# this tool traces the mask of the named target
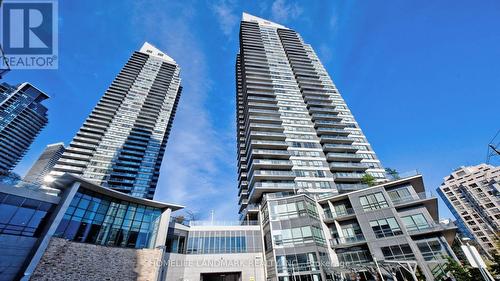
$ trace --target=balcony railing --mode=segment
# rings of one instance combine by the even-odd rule
[[[250,225],[258,225],[258,221],[246,221],[242,222],[238,221],[190,221],[188,226],[231,226]]]
[[[428,232],[441,231],[452,229],[457,227],[456,226],[452,221],[447,222],[433,221],[433,222],[426,224],[421,224],[407,227],[407,230],[409,234],[427,233]]]
[[[394,205],[407,203],[408,202],[416,201],[424,199],[431,199],[436,197],[430,192],[420,192],[422,193],[412,194],[408,196],[397,198],[392,198],[392,201]]]
[[[339,192],[340,190],[345,191],[351,191],[363,189],[368,187],[368,185],[366,184],[336,184],[337,189],[338,187]]]
[[[330,240],[332,246],[348,245],[349,244],[364,242],[366,241],[363,235],[362,234],[358,234],[358,235],[350,237],[346,237],[336,238]]]
[[[348,208],[346,209],[341,211],[337,211],[334,213],[325,213],[325,219],[334,219],[346,216],[352,215],[354,214],[354,210],[352,208]]]

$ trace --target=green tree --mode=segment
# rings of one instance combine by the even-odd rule
[[[375,177],[370,174],[364,174],[362,178],[361,177],[361,181],[363,184],[367,184],[369,186],[374,186],[376,184]]]
[[[399,172],[395,169],[389,168],[385,168],[386,173],[394,180],[400,179]]]
[[[469,281],[473,279],[471,279],[471,275],[470,273],[465,266],[463,266],[451,257],[447,257],[446,269],[447,273],[451,273],[456,280],[457,281]]]

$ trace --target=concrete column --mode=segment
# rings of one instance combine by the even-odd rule
[[[170,220],[171,210],[169,207],[162,212],[160,219],[158,227],[158,231],[154,244],[155,249],[156,247],[165,246],[169,224]]]
[[[74,182],[71,187],[67,188],[64,192],[59,203],[56,207],[48,222],[49,227],[45,234],[40,238],[38,247],[36,250],[21,279],[23,281],[29,281],[32,274],[36,268],[47,248],[50,241],[61,221],[66,211],[74,197],[80,186],[80,182]]]

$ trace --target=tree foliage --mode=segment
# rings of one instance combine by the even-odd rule
[[[367,184],[369,186],[374,186],[376,184],[375,177],[369,174],[365,174],[361,179],[361,181],[363,184]]]

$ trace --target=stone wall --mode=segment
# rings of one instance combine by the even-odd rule
[[[156,280],[161,257],[161,250],[155,249],[137,249],[110,247],[68,241],[60,238],[52,238],[47,249],[35,270],[30,280],[51,280],[49,281],[68,280],[131,280],[152,281]]]

